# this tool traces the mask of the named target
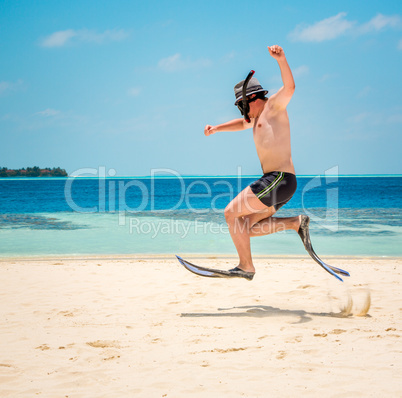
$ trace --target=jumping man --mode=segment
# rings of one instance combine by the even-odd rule
[[[266,99],[268,91],[264,90],[256,78],[251,78],[247,86],[246,96],[249,107],[250,122],[246,122],[242,117],[216,126],[206,125],[204,132],[206,136],[219,132],[230,131],[238,131],[253,128],[253,135],[256,148],[263,172],[263,176],[242,191],[227,206],[224,213],[231,237],[237,250],[239,258],[239,266],[229,271],[251,280],[255,272],[250,249],[250,237],[261,236],[285,230],[294,230],[299,233],[305,245],[309,243],[308,228],[309,220],[308,216],[300,215],[295,217],[279,218],[273,216],[279,209],[291,199],[296,190],[297,185],[294,166],[291,155],[290,124],[286,108],[295,90],[295,83],[283,50],[279,45],[268,46],[269,54],[277,61],[280,69],[283,85],[277,93]],[[236,99],[236,104],[242,112],[242,91],[244,80],[234,87]]]

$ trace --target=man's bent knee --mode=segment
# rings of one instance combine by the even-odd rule
[[[229,205],[225,208],[224,213],[224,214],[226,222],[231,222],[236,218],[235,213],[232,206]]]

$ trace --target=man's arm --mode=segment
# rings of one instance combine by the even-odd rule
[[[271,56],[276,59],[280,68],[283,86],[277,93],[270,97],[270,100],[273,101],[275,107],[285,109],[291,98],[294,92],[295,88],[295,84],[291,70],[287,62],[283,49],[277,45],[268,46],[268,50]]]
[[[204,134],[207,136],[211,135],[217,132],[219,132],[232,131],[230,132],[244,130],[250,128],[252,128],[253,124],[253,120],[249,123],[248,123],[242,118],[238,118],[240,119],[235,119],[225,123],[214,126],[208,125],[205,126],[204,130]]]

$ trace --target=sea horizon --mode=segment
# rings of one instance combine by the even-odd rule
[[[23,176],[13,177],[0,177],[0,181],[23,180],[43,180],[47,181],[52,180],[64,180],[72,178],[87,179],[114,179],[125,178],[148,179],[152,178],[155,179],[172,179],[180,177],[183,178],[241,178],[259,178],[263,174],[231,174],[227,175],[221,174],[212,175],[194,174],[180,174],[176,175],[142,175],[134,176],[136,175],[127,176],[123,175],[109,176],[79,176],[69,175],[65,177],[27,177]],[[367,177],[371,178],[380,177],[401,178],[402,174],[296,174],[297,178],[312,178],[316,177],[341,178],[363,178]]]

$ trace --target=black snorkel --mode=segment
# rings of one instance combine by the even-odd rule
[[[243,84],[242,91],[242,96],[243,112],[244,118],[247,123],[251,122],[250,121],[249,112],[249,105],[246,98],[246,92],[248,84],[255,72],[254,70],[251,70],[247,76]]]

